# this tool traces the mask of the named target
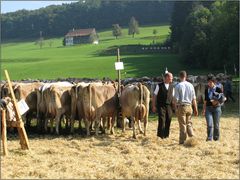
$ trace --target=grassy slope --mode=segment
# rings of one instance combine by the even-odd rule
[[[25,78],[40,79],[45,79],[43,78],[51,79],[61,77],[83,77],[100,78],[105,77],[116,78],[116,73],[114,69],[114,61],[116,61],[116,56],[99,56],[96,54],[110,46],[116,45],[137,44],[150,44],[153,40],[151,38],[153,29],[157,29],[159,38],[158,39],[159,42],[164,41],[169,33],[169,26],[153,26],[149,27],[140,28],[140,34],[133,38],[127,35],[127,29],[123,29],[123,36],[116,40],[112,35],[111,31],[99,32],[100,42],[99,46],[90,44],[86,45],[79,45],[71,47],[62,47],[62,38],[53,39],[54,42],[51,48],[47,44],[41,49],[32,42],[12,43],[2,44],[2,69],[8,69],[11,78],[16,80]],[[169,70],[175,73],[182,69],[189,69],[181,64],[177,55],[169,54],[153,54],[151,55],[130,55],[122,56],[121,58],[125,66],[125,70],[122,71],[123,77],[157,76],[161,75],[165,67],[167,66]],[[190,72],[194,72],[191,69]]]

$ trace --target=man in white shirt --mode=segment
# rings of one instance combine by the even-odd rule
[[[183,144],[187,137],[187,134],[190,138],[194,135],[192,126],[192,122],[191,118],[193,111],[196,116],[198,115],[197,105],[196,101],[196,97],[194,88],[192,84],[186,81],[187,75],[185,71],[181,71],[179,74],[180,81],[181,82],[176,85],[175,89],[174,102],[174,106],[176,107],[177,111],[176,113],[178,118],[180,130],[179,144]],[[192,110],[192,106],[193,104],[193,108]]]
[[[152,100],[152,110],[155,114],[156,110],[158,113],[158,125],[157,136],[158,136],[163,139],[163,138],[167,138],[169,137],[169,133],[172,115],[172,104],[174,89],[172,83],[173,76],[172,73],[168,72],[164,75],[164,82],[161,83],[156,86]]]

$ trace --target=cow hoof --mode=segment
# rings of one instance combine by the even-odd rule
[[[137,139],[135,134],[134,136],[133,134],[133,138],[136,139]]]
[[[145,133],[141,130],[140,129],[140,134],[144,134]]]

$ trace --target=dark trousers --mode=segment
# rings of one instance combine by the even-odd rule
[[[231,91],[227,91],[226,94],[226,98],[227,98],[226,102],[229,101],[230,97],[232,101],[235,102],[235,100],[232,96],[232,92]]]
[[[162,106],[159,106],[158,109],[158,125],[157,136],[161,137],[162,139],[165,138],[169,137],[170,126],[171,122],[172,114],[172,109],[170,105],[166,105]]]

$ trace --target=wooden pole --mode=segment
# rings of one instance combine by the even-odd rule
[[[5,110],[1,110],[2,127],[2,137],[3,151],[3,155],[6,156],[8,155],[7,142],[7,134],[6,119],[6,112]]]
[[[123,127],[122,126],[121,120],[122,121],[120,116],[121,110],[120,103],[117,111],[117,127],[119,128]],[[121,77],[120,70],[117,70],[118,72],[117,71],[118,75],[118,95],[119,99],[121,95],[121,89],[120,91],[121,87]],[[120,51],[118,47],[117,52],[117,62],[120,62]]]
[[[121,94],[120,88],[121,84],[121,77],[120,70],[118,70],[118,94],[119,98]],[[120,51],[118,47],[117,52],[117,62],[120,62]]]
[[[22,149],[29,149],[29,143],[28,139],[24,126],[17,103],[12,87],[12,83],[11,83],[9,75],[7,70],[5,70],[5,75],[9,86],[10,92],[13,102],[13,106],[16,113],[16,119],[19,124],[19,126],[17,127],[20,139],[20,144]]]

